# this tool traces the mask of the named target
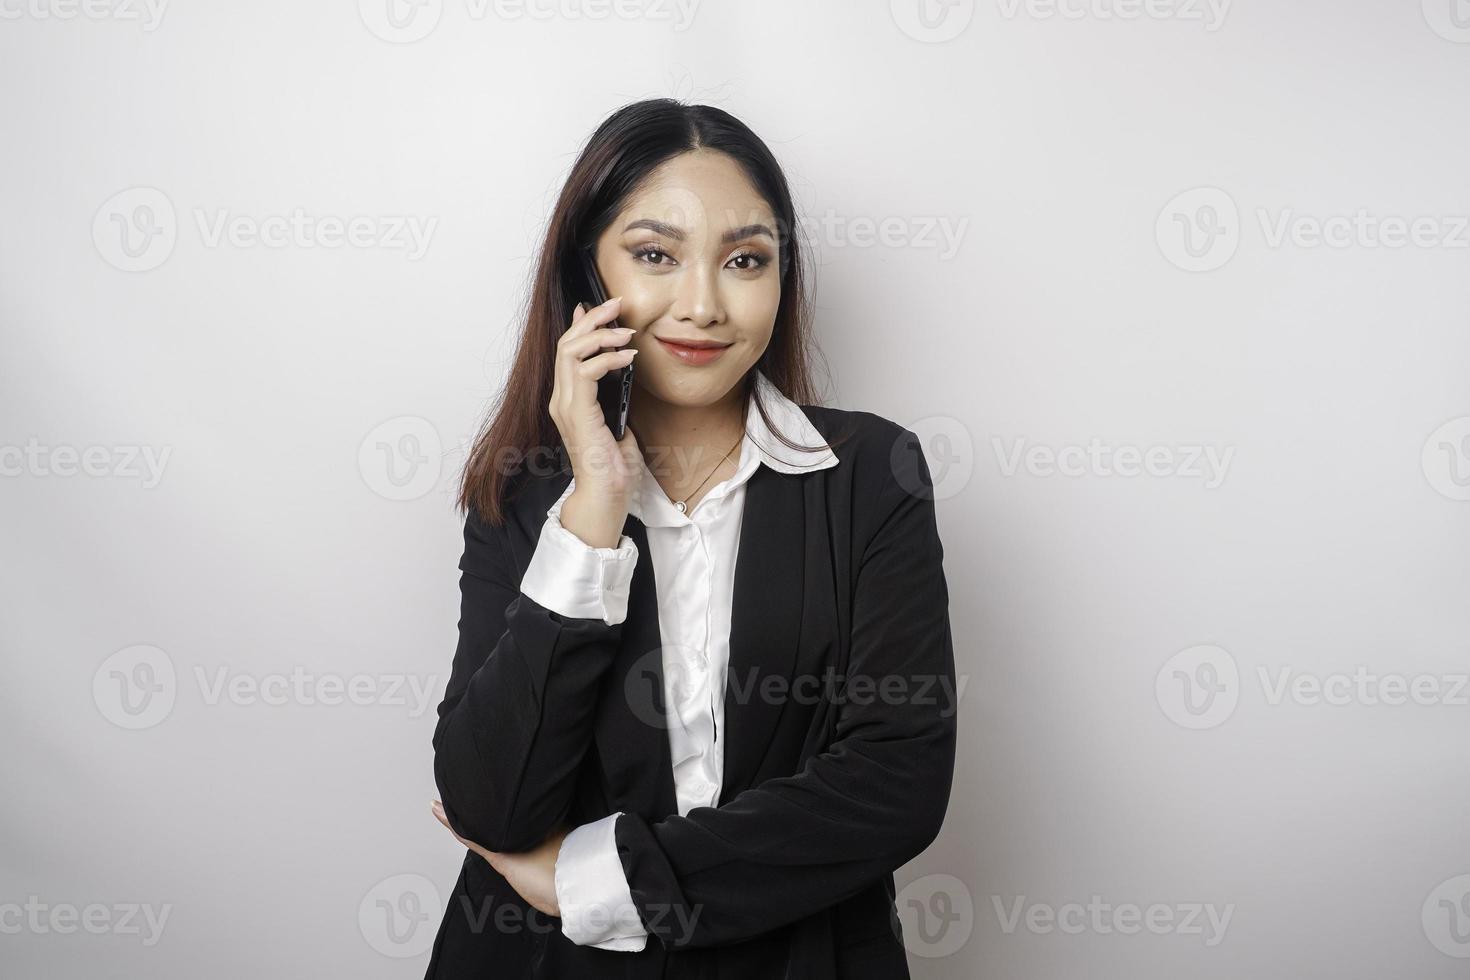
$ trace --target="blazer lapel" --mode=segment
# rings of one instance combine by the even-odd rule
[[[735,576],[729,659],[724,706],[724,770],[720,800],[721,805],[753,783],[777,724],[796,664],[805,585],[805,480],[761,465],[747,483]]]

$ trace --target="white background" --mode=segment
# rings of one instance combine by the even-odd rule
[[[1469,8],[1452,2],[1124,0],[697,4],[487,6],[477,0],[343,2],[68,6],[65,0],[0,0],[0,735],[0,970],[6,977],[419,977],[462,851],[430,816],[433,712],[455,648],[461,523],[450,502],[465,443],[504,376],[523,287],[548,209],[581,141],[618,104],[656,95],[720,105],[751,124],[787,168],[818,254],[817,325],[835,406],[879,412],[923,434],[937,481],[962,699],[961,748],[949,818],[940,840],[898,875],[916,978],[1463,977],[1470,951],[1470,691],[1470,353]],[[313,229],[268,245],[246,236],[298,211]],[[331,223],[364,219],[360,243],[332,245]],[[392,227],[407,218],[429,232],[416,252]],[[1152,471],[1125,475],[1115,464],[1154,448]]]

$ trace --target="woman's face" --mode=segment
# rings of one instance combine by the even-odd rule
[[[635,388],[660,401],[690,407],[711,405],[724,399],[762,355],[770,341],[780,299],[777,223],[773,212],[730,157],[716,151],[696,150],[672,158],[646,178],[597,242],[597,264],[609,296],[622,296],[620,324],[636,331],[629,345],[639,350],[634,369]],[[697,350],[677,345],[680,340],[719,345],[716,349]]]

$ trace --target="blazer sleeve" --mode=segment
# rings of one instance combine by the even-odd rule
[[[906,863],[928,846],[940,829],[949,799],[956,742],[954,669],[947,591],[928,469],[915,436],[905,430],[903,454],[896,454],[879,497],[884,518],[864,549],[854,586],[850,667],[838,690],[836,731],[831,744],[795,775],[769,780],[740,793],[719,808],[698,808],[651,823],[630,812],[618,817],[614,835],[633,899],[646,928],[667,947],[710,947],[738,942],[831,907]]]
[[[472,508],[464,526],[465,547],[461,562],[459,640],[433,738],[435,778],[448,820],[458,834],[491,850],[515,852],[533,848],[563,821],[572,801],[576,775],[592,737],[593,716],[601,679],[615,658],[623,617],[593,614],[605,605],[580,603],[580,616],[565,615],[522,592],[512,559],[505,526],[492,527]],[[585,560],[598,569],[590,573],[556,564],[570,559],[564,543],[547,542],[547,527],[532,559],[538,581],[551,582],[559,576],[585,581],[590,574],[602,581],[613,549],[586,549]],[[622,604],[626,608],[626,584],[638,552],[626,535],[616,560],[627,567],[615,575],[624,588]]]

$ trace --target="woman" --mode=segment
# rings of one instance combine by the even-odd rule
[[[600,126],[575,163],[551,219],[511,380],[466,466],[460,502],[467,511],[459,643],[434,738],[437,818],[469,848],[434,945],[428,977],[896,978],[909,976],[893,906],[893,873],[938,834],[949,796],[955,740],[953,662],[942,555],[927,467],[914,434],[874,414],[811,406],[803,272],[788,184],[766,146],[742,123],[719,109],[655,99],[621,108]],[[626,436],[614,440],[597,397],[597,380],[637,360]],[[611,300],[588,310],[576,272],[578,250],[590,246]]]

